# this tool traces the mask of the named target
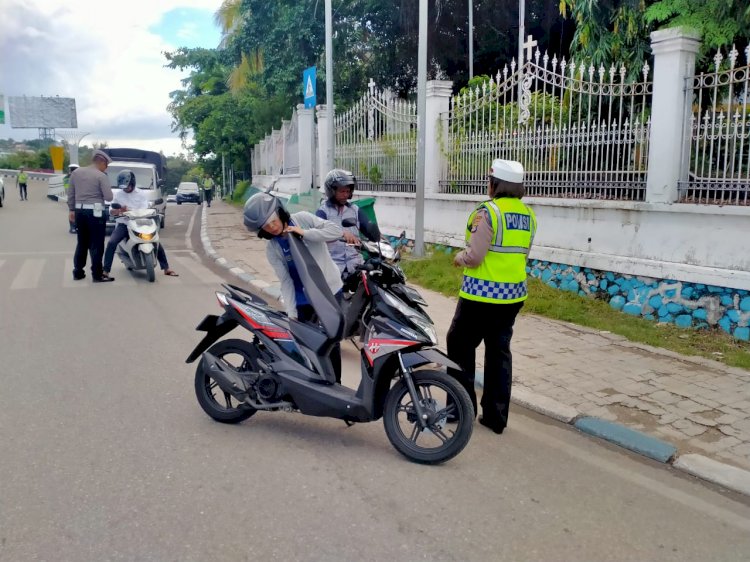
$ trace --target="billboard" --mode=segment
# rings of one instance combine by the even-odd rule
[[[11,128],[77,128],[77,118],[75,102],[75,98],[14,96],[8,98],[8,105]]]

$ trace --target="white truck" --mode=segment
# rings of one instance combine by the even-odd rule
[[[164,228],[166,223],[166,202],[161,189],[165,186],[166,166],[166,160],[164,156],[156,152],[130,148],[105,148],[101,149],[108,154],[112,160],[107,169],[107,173],[113,192],[118,190],[116,183],[118,174],[123,170],[128,169],[134,173],[136,178],[136,188],[142,192],[158,213],[160,228]],[[107,210],[107,231],[113,230],[115,223],[114,219],[109,214],[109,202],[106,202]],[[156,204],[156,201],[162,199],[162,203]]]

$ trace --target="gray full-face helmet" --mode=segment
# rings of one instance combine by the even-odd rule
[[[264,224],[276,213],[281,217],[286,214],[284,211],[280,201],[274,196],[267,193],[257,193],[248,199],[244,206],[243,215],[243,221],[245,226],[250,232],[259,233]]]

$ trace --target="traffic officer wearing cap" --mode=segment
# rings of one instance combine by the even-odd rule
[[[112,200],[113,196],[108,176],[105,172],[112,159],[104,152],[96,150],[93,155],[93,160],[90,166],[78,168],[71,173],[69,180],[68,199],[69,219],[75,222],[77,234],[77,244],[74,256],[73,279],[78,280],[84,279],[88,251],[91,256],[91,273],[94,282],[104,282],[114,280],[103,272],[102,262],[104,251],[104,240],[106,232],[106,218],[104,212],[104,202]]]
[[[512,377],[512,358],[510,348],[514,322],[527,297],[526,264],[537,226],[534,212],[520,200],[524,194],[524,168],[518,161],[494,160],[488,181],[489,200],[478,206],[469,217],[466,229],[466,248],[454,257],[454,265],[465,269],[456,310],[447,338],[448,356],[461,366],[463,372],[451,370],[451,374],[463,383],[477,412],[476,394],[474,389],[476,348],[483,340],[485,345],[484,390],[481,402],[482,412],[479,422],[499,434],[503,432],[508,422]]]

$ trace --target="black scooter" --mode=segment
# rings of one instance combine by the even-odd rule
[[[232,285],[223,285],[227,292],[215,293],[224,312],[220,317],[208,315],[196,329],[208,333],[186,360],[190,363],[201,357],[195,376],[195,391],[201,407],[211,418],[224,423],[239,423],[259,411],[298,411],[307,415],[337,418],[349,423],[374,421],[383,418],[386,434],[394,447],[412,461],[429,464],[442,463],[454,457],[467,445],[473,430],[474,411],[468,394],[459,382],[445,372],[446,367],[461,368],[435,347],[437,340],[431,321],[393,293],[372,280],[382,275],[382,265],[368,263],[361,267],[361,295],[368,300],[363,321],[364,335],[361,351],[361,381],[356,391],[337,383],[329,356],[331,348],[344,337],[345,319],[320,270],[302,241],[295,236],[289,236],[290,249],[308,297],[317,314],[318,323],[299,322],[272,308],[257,296]],[[218,341],[238,326],[242,326],[252,333],[252,340],[231,339]]]

